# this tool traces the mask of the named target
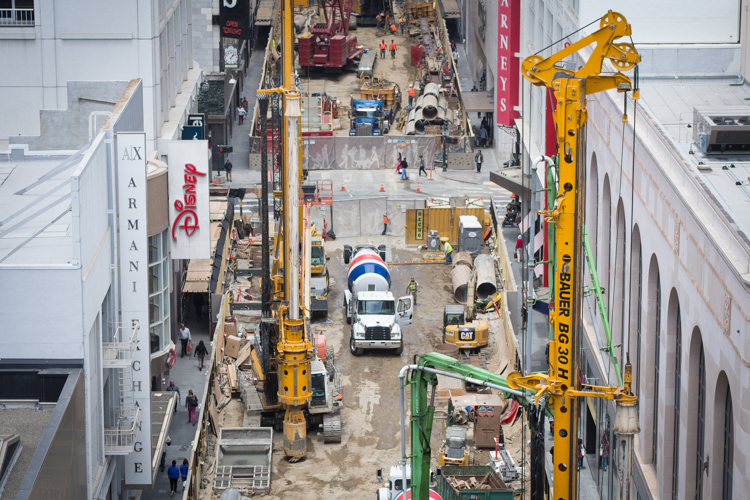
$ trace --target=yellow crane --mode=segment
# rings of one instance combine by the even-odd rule
[[[630,70],[641,60],[632,43],[615,43],[618,39],[631,36],[631,27],[622,14],[610,10],[601,20],[598,30],[545,59],[537,55],[528,56],[522,63],[522,75],[533,84],[553,89],[556,101],[555,120],[559,159],[559,192],[552,210],[542,212],[547,221],[555,225],[556,246],[554,258],[554,309],[550,308],[549,320],[554,333],[549,348],[549,372],[523,375],[512,373],[506,379],[511,388],[533,390],[537,404],[544,395],[548,398],[548,404],[555,417],[553,499],[577,499],[576,462],[577,458],[578,398],[597,397],[616,401],[618,414],[614,429],[637,433],[637,397],[630,391],[631,371],[629,363],[625,368],[624,387],[610,387],[581,384],[578,363],[581,329],[581,305],[583,298],[583,256],[585,148],[584,128],[587,120],[586,96],[615,88],[620,93],[634,90],[630,77],[620,72]],[[595,43],[586,63],[576,70],[577,62],[564,59]],[[615,73],[601,73],[605,59],[611,61],[616,69]],[[632,98],[639,99],[636,89]]]

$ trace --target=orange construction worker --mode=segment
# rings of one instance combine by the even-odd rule
[[[384,40],[385,39],[382,39],[380,45],[380,52],[381,58],[385,58],[386,50],[386,44]]]
[[[415,90],[412,83],[411,83],[408,89],[408,102],[409,106],[412,106],[413,100],[415,96]]]
[[[391,53],[392,59],[395,59],[395,55],[397,48],[397,46],[393,38],[389,46],[389,49]],[[395,29],[395,24],[394,27]]]
[[[401,18],[400,16],[399,22],[401,34],[403,37],[404,33],[404,29],[406,22],[403,16]]]
[[[386,12],[385,17],[385,23],[386,27],[388,24],[389,26],[390,14],[389,12]]]
[[[387,226],[388,220],[387,213],[383,215],[384,230],[383,228],[382,236],[383,235],[385,235],[387,230]]]

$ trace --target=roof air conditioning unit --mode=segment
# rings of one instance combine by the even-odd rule
[[[708,154],[750,154],[750,106],[735,106],[731,107],[694,107],[693,128],[693,139],[699,147],[701,153]]]

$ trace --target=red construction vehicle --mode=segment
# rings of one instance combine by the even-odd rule
[[[345,67],[351,70],[356,70],[364,49],[357,46],[357,37],[349,34],[349,22],[352,9],[352,0],[321,0],[326,21],[325,23],[318,23],[311,27],[311,33],[299,37],[298,44],[300,66],[304,67],[308,73],[311,68],[323,68],[328,71],[335,70],[339,71]]]

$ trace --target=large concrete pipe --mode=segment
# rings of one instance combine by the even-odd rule
[[[405,135],[414,135],[416,134],[415,125],[415,121],[409,121],[405,123],[404,130]]]
[[[480,255],[476,257],[474,264],[477,275],[477,286],[476,291],[478,299],[485,299],[496,293],[497,290],[494,261],[489,255]]]
[[[431,82],[426,85],[423,92],[423,95],[434,95],[435,97],[439,97],[440,93],[440,88],[438,84],[436,83]]]
[[[472,257],[470,253],[461,251],[462,252],[457,252],[453,258],[454,267],[461,265],[467,266],[471,269],[473,266],[473,261]]]
[[[468,284],[471,273],[471,268],[464,265],[456,265],[451,272],[452,283],[454,294],[454,299],[461,304],[466,304],[468,296]]]
[[[429,95],[424,95],[422,101],[422,110],[424,118],[428,120],[431,120],[436,118],[438,114],[438,100],[437,96],[431,94]]]

